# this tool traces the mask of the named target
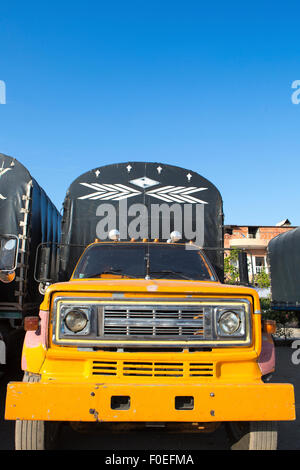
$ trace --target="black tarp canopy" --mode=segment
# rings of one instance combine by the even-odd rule
[[[271,285],[271,296],[272,308],[279,310],[295,310],[300,311],[300,226],[277,236],[270,241],[268,245],[268,262],[270,267]]]
[[[109,230],[114,228],[120,231],[121,240],[140,239],[146,238],[150,240],[156,238],[162,241],[168,239],[171,231],[176,230],[181,232],[183,241],[187,242],[191,240],[206,248],[214,248],[206,252],[219,276],[223,279],[223,252],[215,250],[223,247],[223,205],[221,196],[217,188],[209,181],[193,171],[178,167],[161,163],[137,162],[129,162],[97,167],[81,175],[70,185],[65,198],[62,224],[60,276],[61,280],[69,279],[77,261],[85,246],[93,242],[97,238],[103,240],[107,239]]]
[[[0,312],[8,310],[27,312],[35,311],[42,299],[38,289],[38,284],[34,279],[34,270],[37,245],[44,242],[58,242],[60,237],[60,224],[61,216],[45,192],[22,164],[16,159],[0,153],[0,235],[16,235],[19,239],[19,248],[18,263],[15,280],[7,284],[0,282]]]

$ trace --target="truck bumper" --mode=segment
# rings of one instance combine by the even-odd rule
[[[291,420],[295,420],[294,390],[292,385],[286,384],[245,383],[241,384],[157,385],[133,384],[116,384],[40,383],[12,382],[8,384],[5,419],[68,421],[103,422],[201,422]]]

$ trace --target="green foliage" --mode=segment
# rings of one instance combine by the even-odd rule
[[[254,283],[257,287],[262,288],[266,288],[270,287],[270,280],[269,275],[264,271],[266,270],[262,270],[262,271],[254,276]]]
[[[225,254],[224,263],[224,268],[225,282],[229,284],[234,284],[238,283],[239,279],[238,257],[239,251],[238,249],[234,249],[230,251],[230,254]],[[257,287],[262,288],[266,288],[270,287],[270,279],[268,273],[264,270],[254,276],[253,283]]]
[[[238,260],[238,255],[239,251],[237,250],[231,250],[229,255],[225,255],[224,262],[224,271],[225,283],[230,284],[236,284],[239,280],[239,270],[236,264]]]
[[[269,298],[262,298],[260,300],[262,315],[262,319],[268,319],[277,321],[278,320],[277,315],[280,312],[273,311],[271,308],[271,302]]]

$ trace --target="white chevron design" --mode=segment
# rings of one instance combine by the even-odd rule
[[[94,190],[94,192],[78,198],[79,199],[86,199],[95,200],[99,199],[104,200],[120,200],[132,197],[142,193],[141,192],[121,184],[111,184],[89,183],[79,183]]]
[[[94,192],[80,197],[77,199],[85,200],[83,199],[96,200],[100,199],[103,200],[113,200],[118,201],[142,194],[142,192],[122,184],[111,184],[89,183],[79,183],[82,185],[92,189]],[[145,194],[164,201],[169,202],[188,203],[197,204],[195,203],[207,204],[207,202],[193,196],[191,194],[201,191],[207,190],[207,188],[176,186],[164,186],[159,188],[153,189],[145,192]]]
[[[0,177],[4,174],[12,169],[13,168],[4,168],[4,162],[3,160],[2,165],[0,169]],[[1,194],[0,195],[0,200],[6,200],[7,198]]]
[[[2,167],[0,169],[0,177],[8,171],[12,169],[13,168],[4,168],[4,162],[3,160]]]
[[[197,203],[206,204],[208,203],[195,197],[190,195],[191,194],[197,192],[206,190],[207,188],[188,187],[178,186],[166,186],[154,189],[147,192],[146,194],[159,199],[163,200],[167,202],[192,203],[192,204]]]

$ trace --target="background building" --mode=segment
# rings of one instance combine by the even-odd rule
[[[269,269],[267,259],[267,247],[270,240],[276,236],[289,230],[296,228],[295,226],[292,226],[289,220],[285,219],[274,226],[249,226],[227,225],[224,226],[224,248],[241,248],[246,250],[247,252],[249,271],[249,277],[251,281],[254,275],[259,274],[262,270],[269,274]]]

